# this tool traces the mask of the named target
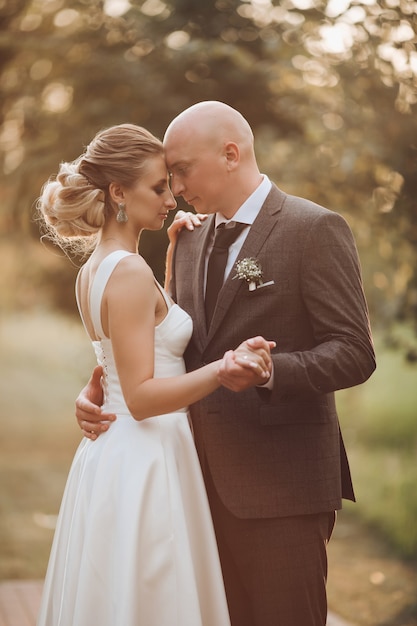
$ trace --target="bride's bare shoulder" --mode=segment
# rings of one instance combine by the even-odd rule
[[[109,288],[115,287],[118,291],[121,289],[133,289],[136,291],[140,288],[147,290],[154,287],[154,276],[152,270],[143,257],[138,254],[132,254],[121,259],[115,269],[109,281]]]

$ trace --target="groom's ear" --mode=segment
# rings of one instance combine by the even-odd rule
[[[224,156],[225,154],[228,169],[231,170],[235,169],[238,165],[240,160],[240,151],[238,145],[234,142],[227,142],[224,147]]]

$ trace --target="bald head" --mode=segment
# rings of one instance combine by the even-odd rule
[[[213,140],[225,142],[231,141],[236,143],[242,150],[249,151],[253,149],[254,138],[250,125],[246,120],[238,111],[226,104],[218,101],[204,101],[196,104],[188,108],[181,113],[171,122],[166,131],[164,141],[175,133],[190,129],[201,137],[205,136]]]

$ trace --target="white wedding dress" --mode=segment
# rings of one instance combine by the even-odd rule
[[[53,542],[37,626],[230,626],[216,543],[204,485],[186,410],[137,421],[130,415],[123,398],[113,358],[110,339],[105,338],[100,321],[101,300],[107,281],[118,262],[129,253],[117,251],[106,257],[97,269],[90,295],[90,311],[97,335],[102,340],[93,342],[98,361],[104,368],[105,411],[117,413],[117,420],[95,441],[84,438],[75,455],[66,485]],[[172,303],[159,285],[169,308],[166,317],[155,329],[155,377],[177,376],[185,372],[182,355],[192,333],[192,320],[182,309]]]

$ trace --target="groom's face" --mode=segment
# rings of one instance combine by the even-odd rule
[[[165,155],[168,169],[171,176],[171,188],[174,196],[182,196],[187,203],[193,206],[199,213],[213,213],[221,210],[221,203],[227,179],[227,169],[222,147],[192,128],[172,129],[164,139]]]

